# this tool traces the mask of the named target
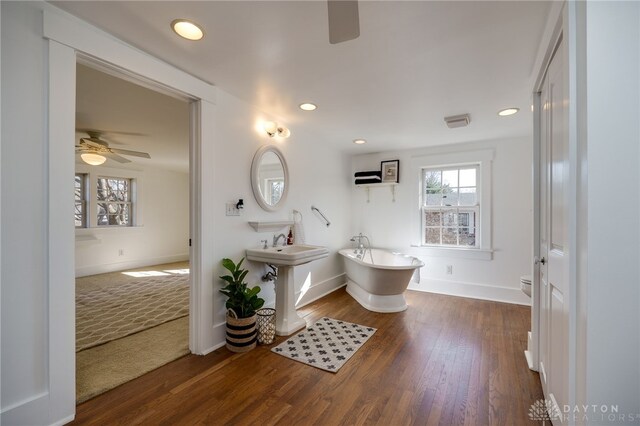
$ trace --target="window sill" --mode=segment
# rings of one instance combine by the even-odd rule
[[[489,261],[493,259],[493,250],[489,249],[475,249],[457,248],[433,247],[417,245],[412,245],[411,247],[418,249],[422,254],[430,256],[438,257],[459,258]]]
[[[76,241],[100,240],[100,234],[120,234],[135,233],[142,232],[144,228],[143,226],[137,226],[119,227],[116,226],[112,227],[101,227],[79,228],[75,230]]]

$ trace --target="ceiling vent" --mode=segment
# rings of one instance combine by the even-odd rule
[[[446,123],[449,128],[454,128],[467,126],[470,122],[470,115],[468,114],[464,114],[462,115],[458,115],[454,116],[446,117],[444,119]]]

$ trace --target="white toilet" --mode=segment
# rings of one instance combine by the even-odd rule
[[[531,281],[532,277],[530,275],[520,276],[520,285],[521,289],[527,296],[531,297]]]

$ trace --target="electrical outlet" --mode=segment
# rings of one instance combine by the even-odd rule
[[[232,203],[227,203],[226,206],[226,216],[240,216],[240,211],[236,206],[236,204]]]
[[[118,252],[118,256],[124,256],[124,251],[123,249],[119,249]]]
[[[453,268],[452,265],[447,265],[446,273],[449,275],[453,274],[452,273]]]

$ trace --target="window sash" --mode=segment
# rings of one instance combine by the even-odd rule
[[[428,167],[422,168],[421,179],[421,195],[420,202],[422,206],[429,207],[455,207],[453,206],[465,207],[478,206],[480,197],[479,185],[480,175],[479,177],[480,168],[480,164],[475,163],[446,167]],[[442,183],[442,176],[449,171],[457,171],[457,185],[446,187],[451,190],[452,197],[455,197],[455,205],[446,205],[444,199],[444,187],[440,186],[439,190],[435,189],[431,190],[430,194],[436,195],[440,194],[440,204],[427,204],[427,195],[429,190],[425,187],[426,177],[427,173],[434,172],[440,172],[441,178],[440,183]],[[475,185],[460,185],[460,170],[475,169]],[[475,194],[476,202],[472,204],[468,204],[462,203],[461,190],[475,190]]]
[[[132,226],[133,222],[133,214],[132,189],[133,179],[107,176],[99,176],[96,183],[96,201],[97,206],[96,223],[96,227],[123,227]],[[126,215],[125,219],[120,223],[111,223],[119,221],[116,217]],[[100,188],[100,180],[107,181],[104,188]],[[115,206],[115,213],[110,213],[110,206]],[[114,181],[115,189],[110,186],[108,181]],[[107,223],[102,223],[105,219]],[[113,221],[109,218],[115,218]]]
[[[431,247],[480,248],[480,207],[478,206],[424,206],[420,209],[421,215],[421,245]],[[429,235],[433,239],[437,233],[439,243],[427,242]],[[464,219],[460,216],[473,214],[473,220],[468,216]],[[427,220],[427,213],[432,213],[430,220]],[[473,244],[468,244],[469,241],[473,241]]]
[[[87,217],[86,182],[86,175],[82,173],[76,173],[74,179],[74,222],[79,220],[80,223],[75,225],[76,228],[85,228],[87,225]],[[76,182],[79,177],[79,187],[76,186]],[[77,193],[79,197],[76,195]]]

